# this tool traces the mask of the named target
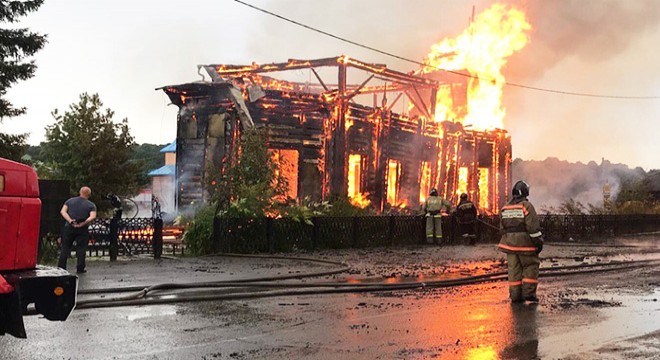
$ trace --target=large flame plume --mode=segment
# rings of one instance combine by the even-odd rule
[[[434,73],[440,69],[470,73],[468,84],[467,112],[463,113],[457,110],[458,106],[453,102],[450,88],[442,88],[438,91],[435,117],[435,121],[447,120],[461,122],[466,126],[470,125],[476,130],[488,130],[496,128],[504,128],[503,121],[505,110],[501,104],[502,89],[505,83],[505,78],[502,73],[502,69],[510,56],[524,47],[528,43],[531,27],[522,11],[502,4],[496,4],[479,14],[465,31],[456,38],[447,38],[433,45],[424,62],[430,65],[421,69],[421,73]]]

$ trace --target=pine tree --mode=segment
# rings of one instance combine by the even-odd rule
[[[0,158],[4,158],[16,161],[20,160],[20,159],[28,148],[26,141],[26,134],[22,134],[14,135],[10,134],[0,133]]]
[[[32,77],[37,68],[34,60],[27,60],[43,47],[46,42],[46,36],[32,32],[25,28],[7,28],[6,25],[16,23],[18,19],[36,10],[43,4],[43,0],[19,1],[6,1],[0,0],[0,22],[4,25],[0,29],[0,123],[5,118],[14,117],[26,113],[26,107],[16,107],[9,101],[5,97],[9,88],[20,80],[26,80]],[[27,134],[12,135],[0,133],[0,156],[18,160],[27,147],[26,140]]]

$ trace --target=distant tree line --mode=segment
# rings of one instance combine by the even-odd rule
[[[138,144],[135,143],[130,146],[130,156],[129,161],[138,164],[140,170],[138,176],[137,184],[141,186],[149,185],[150,181],[149,172],[162,167],[165,163],[164,158],[164,154],[160,153],[160,150],[169,144],[148,144],[150,143]],[[47,161],[46,154],[42,151],[43,141],[41,144],[28,146],[24,153],[18,154],[19,161],[33,165],[35,168],[44,170],[43,174],[44,178],[49,176],[47,168]]]
[[[522,179],[530,184],[530,200],[544,213],[569,214],[607,214],[660,213],[660,195],[657,190],[660,186],[660,170],[645,171],[641,168],[630,168],[623,164],[615,164],[603,159],[600,164],[592,161],[586,164],[580,163],[572,163],[550,157],[542,161],[527,161],[519,159],[514,160],[512,168],[514,180]]]

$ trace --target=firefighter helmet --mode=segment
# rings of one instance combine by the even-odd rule
[[[515,197],[525,197],[529,196],[529,186],[525,181],[519,180],[521,181],[516,182],[513,187],[512,190],[512,195]]]
[[[433,188],[432,188],[430,192],[430,196],[438,196],[438,194],[437,189]]]
[[[460,196],[461,201],[462,200],[466,200],[468,199],[468,195],[466,193],[462,193]]]

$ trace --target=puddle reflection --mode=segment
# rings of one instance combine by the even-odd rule
[[[509,345],[504,348],[501,354],[501,359],[531,359],[538,358],[538,350],[539,346],[537,320],[537,304],[512,304],[510,308],[511,312],[511,320],[512,326],[511,337],[508,342]]]
[[[537,306],[528,304],[509,304],[504,287],[486,284],[460,290],[461,298],[439,294],[422,299],[413,306],[403,303],[384,308],[379,314],[368,315],[352,308],[345,316],[348,324],[344,329],[349,329],[340,335],[349,344],[359,345],[371,341],[368,337],[379,337],[398,350],[398,355],[404,354],[415,359],[431,358],[480,360],[501,359],[529,359],[538,358],[539,348],[537,321]],[[384,333],[374,329],[387,329]]]
[[[510,359],[530,359],[538,357],[538,336],[536,319],[537,315],[536,305],[522,304],[508,304],[501,302],[502,294],[495,294],[491,302],[487,299],[458,308],[454,314],[446,314],[451,317],[445,320],[452,325],[452,329],[455,334],[465,334],[461,342],[465,345],[457,349],[455,358],[471,360]],[[500,303],[494,307],[492,301]]]

